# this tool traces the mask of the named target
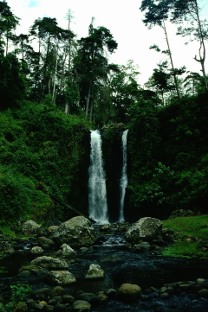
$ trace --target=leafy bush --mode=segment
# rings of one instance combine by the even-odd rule
[[[29,195],[29,188],[31,188],[31,181],[23,176],[19,174],[15,174],[10,171],[5,172],[5,168],[0,167],[0,203],[1,201],[0,210],[0,220],[6,220],[15,221],[20,219],[23,214],[27,211],[29,206],[31,206],[31,199]]]
[[[24,220],[28,218],[33,216],[38,219],[44,218],[52,208],[53,204],[49,196],[36,189],[35,183],[29,178],[19,173],[13,172],[10,167],[6,167],[0,166],[0,203],[1,201],[0,210],[0,215],[1,223],[10,223],[19,221]]]
[[[30,295],[32,291],[32,287],[28,284],[19,282],[17,282],[17,284],[10,285],[11,295],[10,300],[9,302],[5,304],[5,307],[3,311],[11,312],[16,311],[16,305],[21,302],[22,304],[26,298]],[[25,307],[23,310],[25,311]],[[1,309],[1,305],[0,307]],[[2,308],[3,310],[3,307]]]

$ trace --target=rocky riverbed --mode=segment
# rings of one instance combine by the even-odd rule
[[[43,229],[34,223],[24,225],[23,229],[30,238],[23,240],[15,240],[9,243],[1,236],[1,245],[2,255],[0,265],[1,269],[0,286],[0,311],[4,312],[39,311],[127,311],[192,311],[203,312],[207,311],[208,301],[208,261],[204,259],[186,259],[170,258],[161,256],[160,251],[163,245],[170,243],[173,234],[163,231],[158,220],[150,226],[154,229],[154,236],[148,232],[144,233],[141,229],[136,234],[135,226],[120,224],[95,226],[84,218],[80,217],[56,227]],[[142,220],[147,223],[153,220]],[[130,233],[134,234],[129,238]]]

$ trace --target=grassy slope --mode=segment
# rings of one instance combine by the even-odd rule
[[[171,230],[173,230],[176,236],[176,240],[174,244],[164,248],[162,252],[164,256],[189,257],[199,257],[208,258],[208,215],[199,215],[201,216],[182,217],[178,217],[173,219],[163,220],[163,226]]]

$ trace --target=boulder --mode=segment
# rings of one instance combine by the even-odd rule
[[[95,264],[91,264],[85,276],[86,279],[91,280],[99,279],[103,279],[105,274],[104,270],[99,266],[101,265]]]
[[[32,220],[29,220],[25,221],[22,225],[22,231],[26,234],[35,234],[39,231],[40,225],[34,221]]]
[[[144,217],[139,220],[130,227],[127,231],[125,235],[125,239],[129,242],[133,244],[138,244],[142,241],[151,241],[158,238],[162,233],[162,222],[161,220],[149,217]]]
[[[60,244],[66,243],[75,248],[77,247],[77,248],[85,246],[89,246],[93,244],[94,243],[96,239],[95,230],[91,225],[91,224],[90,220],[82,216],[78,216],[62,223],[57,229],[52,236],[54,240],[55,240]]]
[[[19,301],[16,305],[14,311],[15,312],[27,312],[28,311],[28,307],[26,303],[22,301]]]
[[[42,247],[38,246],[35,246],[31,248],[31,254],[38,255],[39,255],[43,254],[44,250],[43,251]]]
[[[74,284],[76,281],[76,279],[72,273],[68,271],[64,270],[59,271],[55,271],[51,270],[50,273],[52,280],[58,284],[64,286]]]
[[[144,242],[142,242],[138,244],[136,244],[133,246],[135,251],[146,251],[150,249],[151,247],[150,243],[148,242],[142,241]]]
[[[194,214],[195,213],[191,210],[187,209],[177,209],[179,210],[175,210],[170,214],[169,218],[174,218],[188,216],[193,216]]]
[[[73,310],[76,311],[82,312],[84,311],[86,312],[91,310],[91,304],[89,302],[82,300],[76,300],[73,304]]]
[[[141,293],[141,287],[139,285],[135,284],[128,283],[124,283],[119,287],[118,292],[118,297],[122,300],[127,302],[131,302],[135,301],[140,297]]]
[[[31,264],[36,266],[39,267],[49,269],[54,269],[52,268],[61,269],[68,269],[68,264],[65,259],[54,258],[50,256],[40,256],[31,261]]]
[[[55,244],[52,239],[48,238],[44,236],[42,236],[38,238],[38,243],[44,250],[48,250],[53,249],[53,248]]]
[[[62,244],[60,250],[56,253],[59,255],[60,255],[65,258],[70,259],[76,258],[77,255],[73,248],[72,248],[68,245],[66,244]]]
[[[83,300],[95,305],[96,304],[100,303],[100,300],[97,294],[92,293],[82,292],[83,293],[79,293],[76,298],[78,300]]]

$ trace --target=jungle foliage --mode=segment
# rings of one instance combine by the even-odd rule
[[[150,216],[167,217],[174,209],[191,209],[197,212],[207,212],[208,200],[208,126],[207,122],[208,110],[207,78],[205,74],[206,24],[197,14],[197,21],[201,26],[201,32],[197,34],[190,16],[187,4],[193,7],[198,15],[197,1],[177,1],[177,8],[172,0],[149,1],[143,0],[141,10],[145,12],[145,24],[153,26],[158,24],[165,31],[167,46],[166,54],[154,44],[154,49],[166,55],[171,62],[170,68],[167,61],[158,64],[145,87],[138,85],[138,68],[130,61],[124,66],[109,63],[109,56],[117,49],[117,44],[110,31],[104,27],[94,27],[93,20],[89,27],[88,36],[77,41],[70,28],[62,29],[55,18],[44,17],[35,21],[27,34],[16,35],[15,30],[19,21],[5,1],[0,1],[0,202],[0,219],[2,224],[32,218],[43,222],[62,220],[72,215],[63,203],[68,203],[87,215],[87,170],[89,163],[89,130],[93,128],[102,128],[106,138],[106,145],[114,146],[115,133],[120,129],[129,129],[128,140],[128,165],[129,183],[126,196],[126,220],[134,220],[140,216]],[[185,68],[178,69],[174,67],[167,30],[164,21],[171,21],[174,15],[179,26],[184,19],[194,27],[188,31],[183,30],[183,36],[193,34],[204,52],[195,58],[202,68],[201,73],[187,72]]]

